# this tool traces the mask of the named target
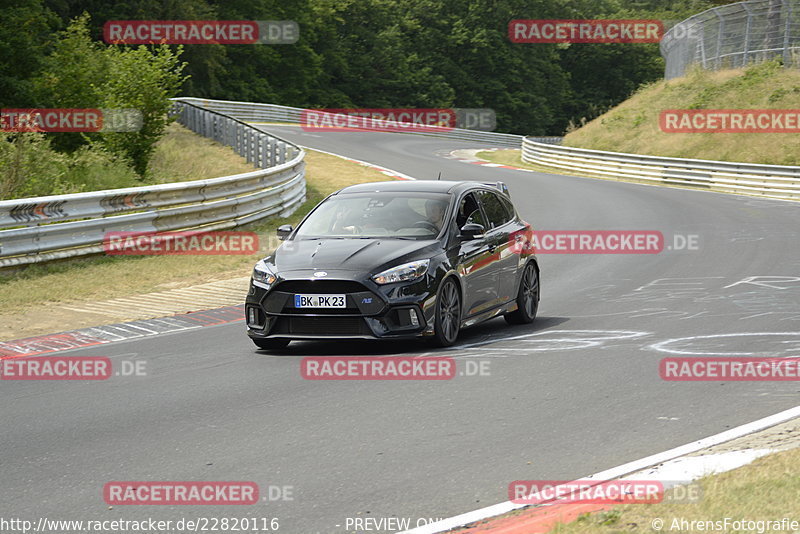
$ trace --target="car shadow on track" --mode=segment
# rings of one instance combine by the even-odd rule
[[[266,355],[288,357],[359,355],[380,356],[427,354],[438,352],[445,353],[450,350],[456,350],[461,346],[476,343],[490,343],[494,341],[503,341],[509,338],[543,331],[569,321],[567,317],[537,317],[532,324],[508,326],[502,318],[497,318],[462,331],[455,345],[448,348],[435,348],[423,340],[356,340],[294,341],[287,348],[278,350],[255,350],[254,355]]]

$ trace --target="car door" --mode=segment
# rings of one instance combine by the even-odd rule
[[[458,238],[458,264],[457,268],[462,282],[464,303],[464,318],[475,315],[492,307],[497,299],[497,272],[496,257],[490,244],[488,236],[484,235],[473,239]],[[486,219],[476,195],[472,193],[468,193],[460,200],[456,214],[456,228],[460,229],[466,223],[476,223],[488,228]]]
[[[487,239],[489,247],[492,252],[494,268],[496,274],[498,305],[507,302],[516,298],[517,288],[518,255],[514,253],[511,234],[514,229],[513,221],[515,216],[509,202],[504,202],[496,192],[488,190],[482,190],[477,194],[488,224],[487,231]]]

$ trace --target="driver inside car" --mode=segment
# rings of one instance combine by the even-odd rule
[[[425,205],[426,214],[428,221],[436,227],[437,231],[441,230],[444,222],[444,217],[446,209],[446,206],[443,202],[435,200],[428,200]]]

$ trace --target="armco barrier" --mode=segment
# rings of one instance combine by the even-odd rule
[[[566,170],[586,175],[616,179],[685,186],[708,190],[785,199],[800,200],[800,167],[725,162],[717,161],[671,158],[600,151],[542,144],[530,138],[524,138],[521,157],[524,161],[560,170]]]
[[[235,118],[182,101],[176,101],[175,108],[179,122],[198,133],[227,145],[262,169],[247,173],[205,180],[64,195],[0,201],[0,267],[8,267],[103,252],[102,244],[105,234],[112,231],[157,232],[195,229],[208,231],[232,228],[268,217],[289,215],[304,202],[306,189],[304,151],[290,142],[262,132]]]
[[[307,109],[268,104],[259,104],[244,102],[213,100],[194,98],[181,98],[176,101],[189,103],[235,117],[243,121],[255,122],[300,123],[302,114]],[[424,132],[403,132],[412,134],[427,135],[457,140],[477,142],[487,147],[521,148],[523,136],[519,135],[453,128],[442,128],[438,130],[433,127],[426,127]],[[540,137],[535,139],[541,142],[558,144],[561,137]]]

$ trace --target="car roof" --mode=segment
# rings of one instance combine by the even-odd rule
[[[407,181],[395,181],[375,182],[359,184],[346,187],[335,194],[359,193],[370,192],[412,192],[445,193],[456,194],[468,189],[477,188],[486,188],[487,186],[479,182],[454,181],[432,180],[412,180]]]

